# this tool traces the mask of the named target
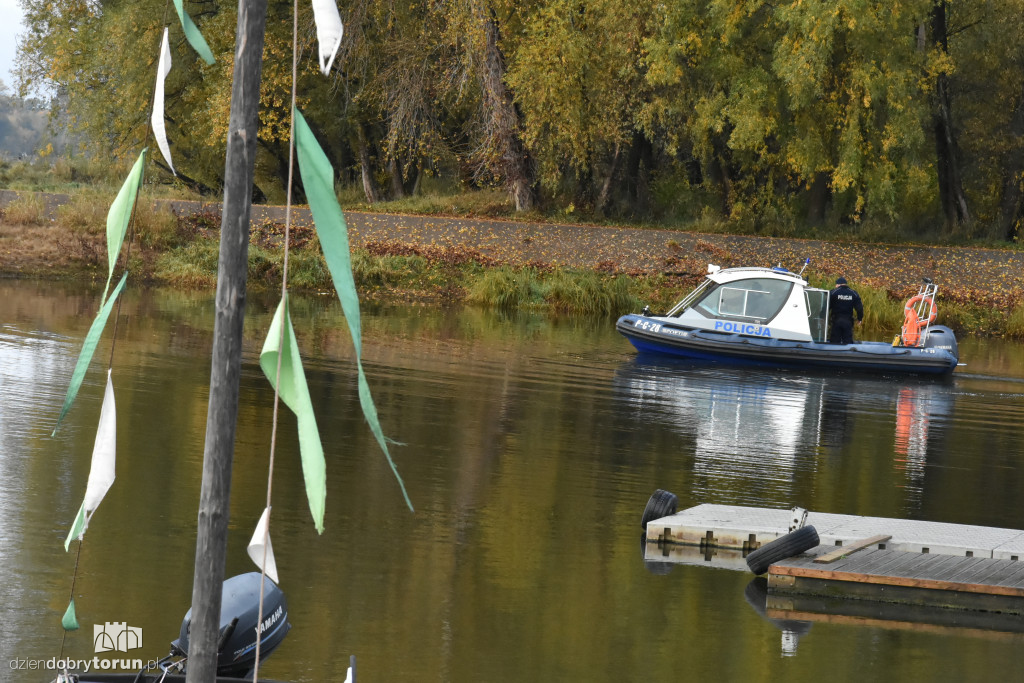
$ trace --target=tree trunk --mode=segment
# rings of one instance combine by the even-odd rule
[[[937,170],[940,199],[947,225],[951,227],[970,222],[970,215],[964,190],[952,107],[948,75],[939,74],[936,84],[936,107],[933,119],[937,159]],[[946,0],[937,0],[932,7],[931,23],[933,39],[941,51],[948,54],[948,40]]]
[[[370,157],[369,148],[365,127],[362,123],[356,123],[358,151],[360,162],[362,185],[367,202],[371,204],[376,203],[380,200],[373,177],[373,170]]]
[[[239,0],[234,69],[225,168],[225,182],[216,296],[216,313],[201,491],[199,506],[187,674],[187,683],[211,683],[215,681],[222,591],[226,552],[232,465],[237,417],[247,270],[248,233],[256,151],[259,99],[267,4],[266,0]]]
[[[818,226],[824,224],[828,203],[831,197],[828,179],[829,181],[829,173],[820,172],[815,174],[807,193],[808,202],[807,211],[807,221],[810,226]]]
[[[707,180],[716,185],[720,188],[721,203],[720,208],[722,215],[727,218],[731,215],[731,211],[734,199],[733,184],[730,168],[730,151],[726,142],[727,134],[717,134],[712,137],[712,155],[707,164]]]
[[[418,160],[411,167],[409,175],[404,182],[405,192],[407,196],[415,196],[419,195],[422,176],[423,175],[422,162]]]
[[[499,28],[493,11],[482,2],[477,7],[483,23],[484,39],[482,58],[479,63],[486,133],[487,157],[486,165],[503,180],[517,211],[528,211],[534,208],[536,200],[533,187],[535,183],[531,161],[520,136],[520,115],[504,80],[506,72],[505,62],[499,46]]]
[[[406,196],[402,175],[401,165],[393,155],[389,160],[389,169],[391,192],[391,199],[400,199]]]
[[[619,161],[621,154],[621,145],[616,143],[613,156],[610,166],[596,200],[595,206],[596,210],[602,214],[606,214],[611,192],[611,186],[617,170]]]
[[[647,213],[650,207],[649,171],[653,164],[653,151],[650,142],[640,132],[634,132],[626,169],[629,181],[628,185],[631,197],[633,215],[643,215]]]
[[[205,196],[212,195],[216,192],[215,188],[210,186],[199,180],[191,177],[183,173],[181,169],[175,169],[177,180],[181,181],[185,186],[197,194]],[[151,157],[155,165],[170,174],[172,172],[169,166],[161,160],[156,158],[155,155]]]
[[[1002,236],[1008,241],[1013,241],[1020,236],[1020,226],[1024,217],[1024,208],[1022,204],[1024,173],[1024,104],[1024,90],[1023,88],[1014,110],[1013,116],[1010,122],[1010,139],[1008,143],[1010,149],[1006,155],[1003,165],[1002,193],[1000,203],[1000,228]]]

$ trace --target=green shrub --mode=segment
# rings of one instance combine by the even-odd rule
[[[936,323],[950,327],[957,333],[992,334],[998,334],[1007,331],[1007,318],[1005,313],[1001,310],[981,306],[948,302],[940,302]]]
[[[417,255],[375,255],[361,249],[354,252],[351,260],[353,275],[357,286],[361,288],[376,288],[408,282],[426,271],[427,267],[426,259]]]
[[[158,259],[153,273],[156,278],[174,286],[188,289],[197,288],[210,289],[216,286],[219,251],[218,244],[212,240],[196,240],[196,241],[163,254]]]
[[[1024,304],[1018,304],[1009,315],[1006,321],[1005,330],[1005,334],[1010,337],[1018,339],[1024,339]]]
[[[291,251],[289,257],[289,282],[290,286],[301,289],[314,289],[321,290],[333,288],[331,277],[324,258],[319,248],[312,248],[312,243],[302,249]]]
[[[574,271],[558,270],[548,277],[541,288],[544,300],[556,310],[563,312],[609,315],[628,311],[639,307],[639,300],[632,294],[629,280],[625,277],[606,278],[593,271]]]
[[[509,310],[535,305],[541,301],[540,287],[536,279],[536,271],[532,269],[522,269],[518,270],[505,266],[483,272],[469,287],[467,298],[468,302]]]
[[[903,324],[904,318],[904,302],[890,299],[887,292],[883,289],[878,289],[868,286],[859,286],[855,288],[860,295],[864,306],[864,329],[872,334],[898,334]]]

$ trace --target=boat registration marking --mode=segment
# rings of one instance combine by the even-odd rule
[[[634,326],[641,329],[657,333],[661,331],[661,324],[655,323],[642,319],[638,319],[634,322]]]

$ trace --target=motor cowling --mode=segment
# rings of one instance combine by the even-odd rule
[[[262,623],[259,623],[259,602],[261,573],[252,572],[229,578],[223,582],[218,647],[217,676],[244,678],[252,673],[255,665],[257,625],[261,630],[260,655],[261,662],[276,649],[290,630],[287,601],[282,590],[268,578],[264,580]],[[184,656],[188,653],[191,616],[191,608],[184,617],[178,639],[171,643],[172,651]]]
[[[949,327],[938,325],[928,328],[927,337],[924,344],[924,348],[930,348],[947,350],[957,359],[959,358],[957,341],[953,332]]]

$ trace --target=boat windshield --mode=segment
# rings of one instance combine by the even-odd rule
[[[702,293],[715,283],[711,279],[706,279],[678,303],[666,314],[669,317],[676,317],[682,314],[692,303],[695,300],[702,295]]]
[[[788,298],[793,286],[792,282],[769,278],[753,278],[716,285],[708,291],[691,307],[706,317],[722,319],[732,319],[764,322],[774,318],[782,308]]]

